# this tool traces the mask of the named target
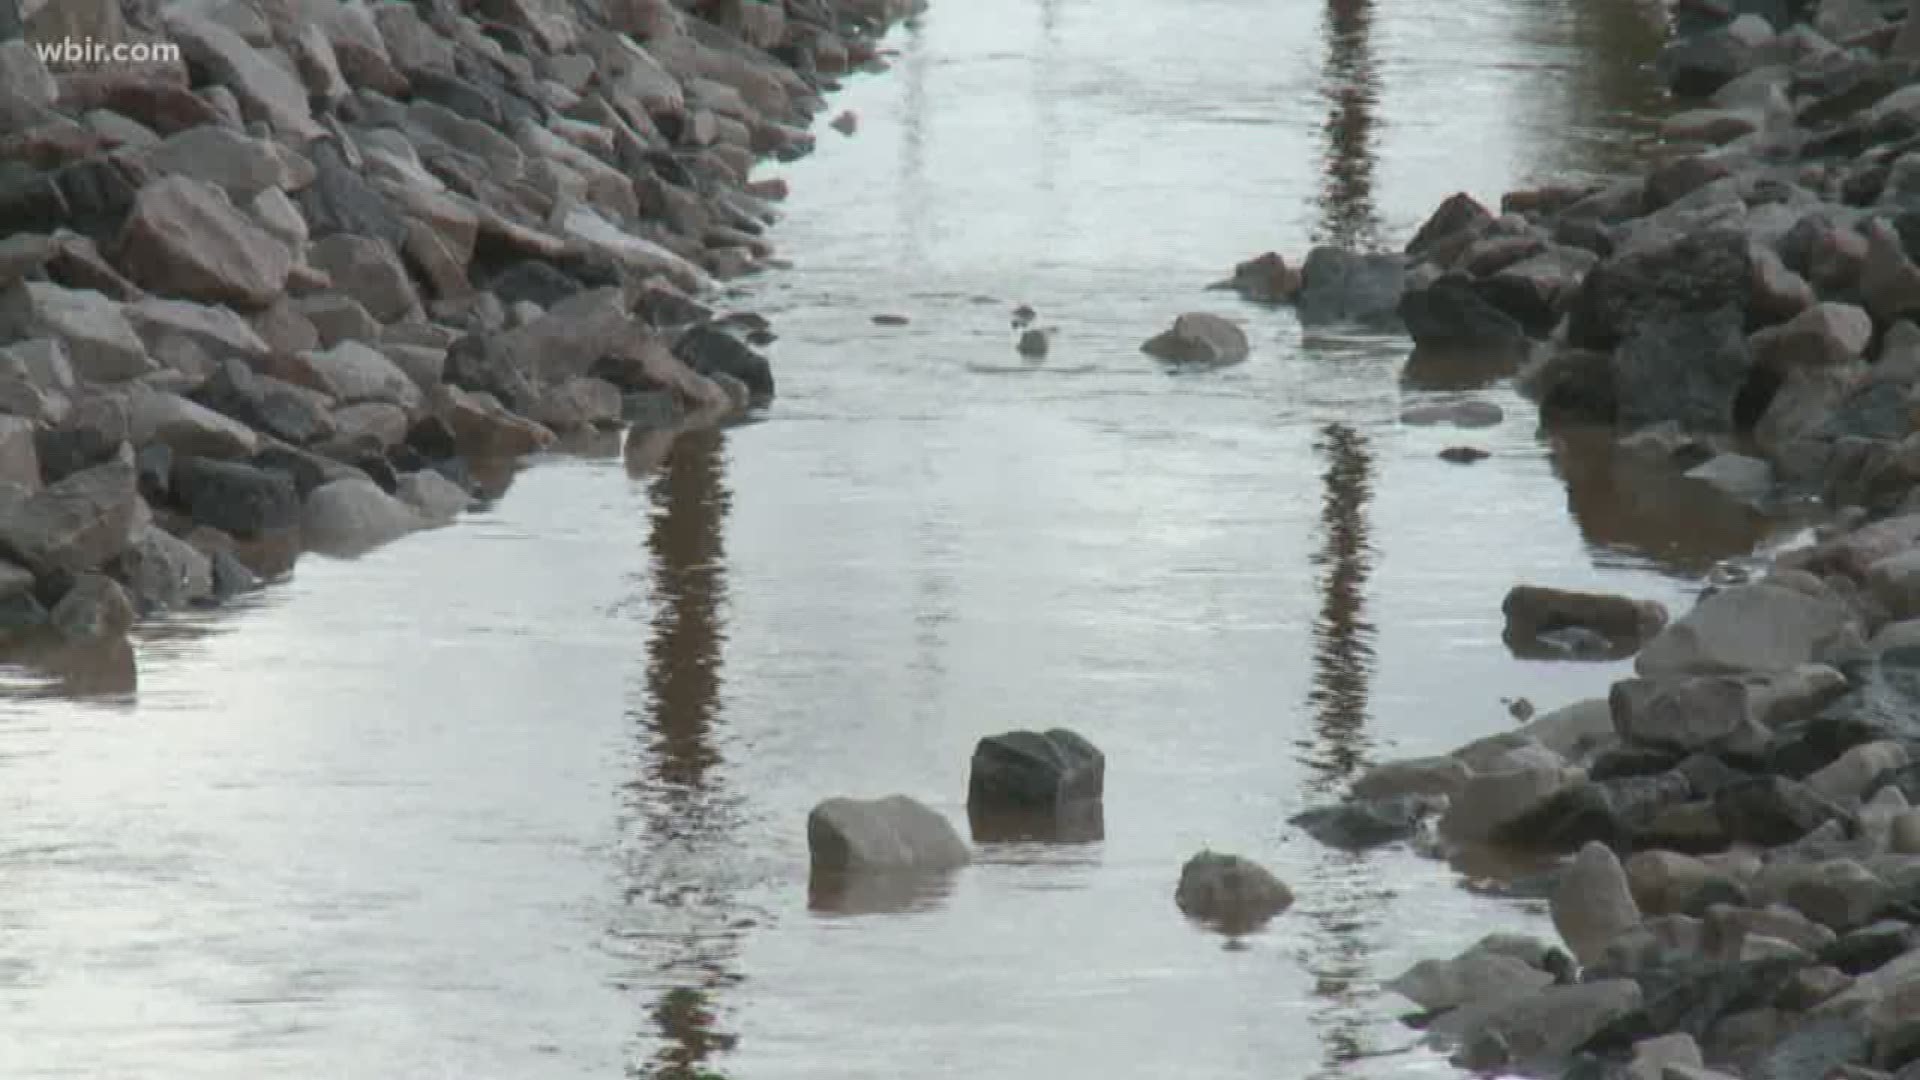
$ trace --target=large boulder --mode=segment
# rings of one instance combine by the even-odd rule
[[[1222,317],[1202,312],[1181,314],[1171,327],[1142,344],[1142,351],[1160,360],[1184,364],[1225,364],[1245,360],[1249,354],[1249,344],[1245,334],[1238,325]]]
[[[0,331],[11,337],[52,339],[58,346],[74,376],[89,382],[117,382],[145,376],[156,369],[145,345],[124,314],[121,304],[96,291],[67,289],[47,282],[21,281],[0,294]]]
[[[332,438],[335,429],[323,395],[316,391],[256,373],[242,361],[233,359],[223,363],[195,393],[194,398],[212,410],[274,437],[296,445],[308,445]]]
[[[1755,741],[1764,742],[1766,732],[1755,725],[1748,683],[1725,675],[1660,680],[1629,679],[1616,682],[1610,690],[1609,701],[1613,722],[1620,737],[1631,744],[1688,752],[1723,745],[1745,745],[1749,750]]]
[[[312,119],[307,90],[295,73],[249,44],[239,33],[208,16],[185,7],[168,8],[165,18],[167,32],[190,63],[207,72],[213,82],[231,89],[247,119],[266,122],[282,135],[298,143],[322,133],[320,128]]]
[[[284,243],[256,225],[212,185],[180,175],[154,180],[141,189],[120,237],[120,267],[138,284],[160,294],[251,309],[267,308],[282,292],[293,264],[292,255]]]
[[[137,469],[131,447],[124,446],[106,463],[83,469],[0,511],[0,551],[39,575],[58,573],[78,574],[96,569],[127,550],[150,519],[138,490]]]
[[[1690,431],[1717,432],[1734,430],[1737,421],[1736,406],[1751,374],[1751,357],[1740,308],[1724,307],[1708,312],[1653,308],[1633,324],[1614,353],[1612,365],[1616,425],[1629,431],[1671,421]]]
[[[1495,841],[1503,831],[1543,804],[1578,778],[1579,773],[1552,759],[1498,761],[1495,768],[1484,771],[1477,770],[1450,803],[1439,824],[1440,835],[1455,843],[1471,846]]]
[[[1554,984],[1556,976],[1506,948],[1496,938],[1483,940],[1449,960],[1423,959],[1397,977],[1384,983],[1384,988],[1405,997],[1428,1012],[1441,1012],[1470,1004],[1542,990]]]
[[[184,175],[222,188],[235,205],[243,205],[265,191],[287,185],[284,163],[270,143],[221,126],[209,125],[174,134],[144,153],[147,165],[156,175]]]
[[[1104,792],[1105,758],[1098,748],[1077,733],[1062,728],[1045,732],[1015,731],[980,739],[973,753],[969,783],[968,808],[1033,811],[1054,809],[1066,803],[1102,799]]]
[[[426,527],[428,523],[415,508],[393,497],[368,478],[348,477],[324,483],[309,494],[301,516],[302,538],[311,550],[334,557],[354,557]]]
[[[1549,906],[1555,927],[1574,955],[1584,966],[1594,964],[1604,956],[1609,943],[1641,923],[1641,915],[1630,889],[1628,877],[1615,853],[1603,844],[1590,842],[1583,846],[1557,883]]]
[[[1302,267],[1303,285],[1295,300],[1298,317],[1304,326],[1354,325],[1382,329],[1400,328],[1399,307],[1406,277],[1405,257],[1394,253],[1362,254],[1325,246],[1313,248]]]
[[[1730,588],[1709,597],[1646,644],[1636,659],[1636,669],[1643,678],[1658,679],[1690,675],[1731,674],[1790,670],[1814,660],[1823,649],[1857,630],[1855,619],[1843,603],[1766,582]]]
[[[246,540],[286,529],[299,524],[300,500],[293,479],[285,473],[263,469],[250,464],[181,456],[174,463],[169,482],[174,498],[196,522]]]
[[[1743,326],[1755,275],[1750,245],[1744,234],[1728,231],[1689,233],[1667,244],[1639,248],[1602,262],[1587,274],[1571,303],[1568,341],[1573,347],[1605,350],[1614,347],[1656,315],[1666,316],[1668,322],[1684,325],[1688,316],[1702,316],[1730,309],[1737,313],[1735,323]]]
[[[1419,347],[1432,349],[1471,349],[1520,353],[1528,347],[1528,331],[1517,319],[1483,297],[1465,274],[1444,275],[1426,287],[1408,288],[1401,299],[1398,312],[1408,332]]]
[[[308,250],[309,261],[316,268],[328,273],[336,287],[358,302],[375,319],[382,323],[396,322],[418,308],[419,300],[412,281],[394,248],[383,241],[368,237],[336,234],[312,243]]]
[[[142,611],[182,610],[213,595],[214,585],[211,558],[190,544],[155,526],[149,526],[120,558],[119,577],[125,582],[137,608]]]
[[[1566,1058],[1611,1024],[1632,1015],[1643,1004],[1642,986],[1630,979],[1610,979],[1529,990],[1523,984],[1492,1000],[1465,1005],[1439,1017],[1429,1029],[1429,1038],[1442,1045],[1457,1045],[1476,1070],[1498,1071],[1547,1069],[1557,1076]]]
[[[772,399],[775,389],[774,379],[767,359],[725,331],[714,326],[700,325],[688,329],[674,342],[672,354],[697,373],[710,377],[719,374],[730,376],[747,386],[755,402],[763,403]]]
[[[1196,854],[1183,867],[1175,897],[1177,906],[1190,918],[1229,933],[1238,934],[1257,929],[1291,906],[1294,900],[1293,892],[1264,867],[1240,856],[1209,851]]]
[[[424,394],[416,382],[383,352],[356,341],[341,341],[329,349],[302,354],[299,359],[311,375],[314,386],[345,405],[367,402],[386,402],[413,411],[424,406]]]
[[[822,801],[808,814],[807,831],[812,867],[818,873],[881,872],[940,873],[957,869],[971,862],[971,852],[952,824],[936,811],[902,794],[869,800],[838,798]]]
[[[1558,655],[1544,637],[1569,630],[1584,630],[1600,636],[1608,646],[1604,655],[1619,659],[1630,655],[1666,626],[1669,614],[1659,602],[1521,584],[1510,590],[1501,607],[1506,623],[1503,639],[1518,656]]]
[[[131,598],[119,583],[100,573],[79,574],[51,612],[51,624],[64,639],[77,642],[115,638],[125,633],[135,621],[136,612]]]
[[[143,447],[153,444],[165,445],[175,453],[222,459],[247,458],[259,450],[259,436],[247,426],[186,398],[136,383],[127,394],[129,438],[136,445]]]

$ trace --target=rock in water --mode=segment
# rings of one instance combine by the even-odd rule
[[[1016,346],[1020,355],[1033,359],[1043,358],[1048,354],[1050,345],[1049,335],[1045,330],[1030,327],[1022,332]]]
[[[836,798],[821,802],[808,816],[807,831],[813,869],[818,872],[893,871],[934,873],[954,870],[971,862],[970,850],[953,826],[941,814],[902,794],[871,800]]]
[[[1328,247],[1317,247],[1310,252],[1302,269],[1303,284],[1295,299],[1299,319],[1306,327],[1348,324],[1385,329],[1401,326],[1399,311],[1406,276],[1404,258],[1396,254],[1361,254]]]
[[[1630,890],[1628,878],[1617,856],[1603,844],[1591,842],[1583,846],[1555,889],[1550,905],[1554,925],[1571,951],[1583,965],[1592,965],[1605,955],[1607,945],[1622,934],[1640,924],[1642,918]]]
[[[63,637],[73,641],[87,641],[119,636],[132,626],[136,616],[132,600],[118,583],[101,574],[89,573],[79,576],[51,612],[51,623]]]
[[[1245,933],[1257,929],[1292,905],[1294,898],[1290,889],[1265,868],[1240,856],[1209,851],[1194,856],[1183,867],[1175,899],[1181,911],[1191,918],[1231,934]]]
[[[1506,619],[1505,642],[1517,655],[1545,655],[1553,651],[1541,643],[1543,636],[1576,628],[1596,633],[1608,643],[1608,653],[1618,658],[1633,654],[1645,641],[1665,628],[1669,617],[1663,606],[1654,601],[1638,601],[1623,597],[1523,585],[1511,589],[1501,608]]]
[[[1249,354],[1249,345],[1245,333],[1231,321],[1209,313],[1187,313],[1178,317],[1172,328],[1150,339],[1142,345],[1142,351],[1158,359],[1174,363],[1197,364],[1220,364],[1237,362],[1246,359]]]
[[[79,471],[0,512],[0,550],[39,575],[60,572],[78,574],[93,570],[129,549],[145,526],[147,514],[138,492],[137,466],[131,448],[123,444],[117,454],[107,462]]]
[[[1070,730],[1056,729],[1045,732],[1015,731],[981,739],[973,752],[969,789],[969,807],[1012,810],[1047,810],[1072,802],[1102,799],[1104,790],[1104,756],[1092,743]]]
[[[1302,287],[1302,276],[1299,270],[1288,266],[1284,258],[1275,252],[1269,252],[1238,264],[1228,285],[1244,299],[1257,303],[1278,304],[1292,301]]]
[[[425,527],[429,524],[416,509],[388,494],[372,481],[362,478],[345,478],[324,483],[309,495],[302,514],[302,536],[312,549],[323,554],[346,557],[360,554]]]

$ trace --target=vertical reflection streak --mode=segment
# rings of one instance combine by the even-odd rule
[[[1325,52],[1322,93],[1330,105],[1324,128],[1326,139],[1323,182],[1319,200],[1321,218],[1315,241],[1355,250],[1373,250],[1379,248],[1381,226],[1375,200],[1375,109],[1379,92],[1370,36],[1373,20],[1372,0],[1328,0],[1324,24]]]
[[[936,200],[926,187],[926,121],[927,111],[926,76],[928,63],[922,18],[913,18],[906,23],[906,39],[900,64],[905,85],[901,146],[901,182],[897,205],[901,218],[899,234],[903,248],[900,259],[906,268],[925,269],[930,241],[928,212]]]
[[[1298,744],[1310,801],[1323,802],[1338,795],[1344,784],[1368,764],[1371,746],[1367,729],[1375,631],[1366,618],[1366,591],[1373,555],[1368,517],[1375,460],[1365,435],[1349,425],[1335,422],[1323,425],[1315,448],[1325,461],[1320,523],[1321,543],[1311,559],[1318,576],[1320,607],[1315,624],[1313,676],[1307,699],[1312,736]],[[1300,912],[1315,925],[1302,962],[1316,981],[1314,995],[1322,1000],[1310,1018],[1323,1043],[1323,1076],[1339,1076],[1342,1066],[1369,1054],[1362,1006],[1370,983],[1369,970],[1383,902],[1387,900],[1366,857],[1328,850],[1321,854]]]
[[[629,787],[629,812],[639,827],[626,835],[628,927],[639,939],[634,950],[657,966],[636,978],[661,994],[649,1010],[658,1049],[649,1061],[631,1066],[628,1075],[673,1080],[718,1076],[709,1059],[734,1045],[734,1037],[718,1028],[717,992],[735,982],[739,929],[726,849],[739,824],[739,799],[726,789],[715,739],[720,713],[726,589],[723,534],[729,504],[720,431],[709,429],[680,433],[667,450],[664,466],[652,481],[650,534],[653,609],[642,698],[628,709],[642,743],[641,773]]]

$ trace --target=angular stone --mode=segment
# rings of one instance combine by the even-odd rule
[[[270,143],[224,127],[211,125],[180,132],[165,139],[145,154],[146,163],[155,175],[181,175],[210,184],[223,190],[235,205],[246,203],[264,192],[284,185],[287,179],[280,158]]]
[[[251,456],[260,449],[258,435],[247,426],[186,398],[136,383],[128,391],[129,439],[137,446],[164,445],[175,453],[226,460]]]
[[[409,276],[393,248],[379,240],[368,237],[336,234],[313,243],[308,250],[309,262],[332,278],[336,286],[357,301],[377,320],[384,323],[397,321],[419,308],[419,300]]]
[[[106,462],[71,474],[0,514],[0,550],[38,575],[57,573],[79,574],[96,569],[126,550],[146,523],[146,509],[137,490],[137,472],[130,447]]]
[[[1172,327],[1144,343],[1141,350],[1158,359],[1176,363],[1199,364],[1223,364],[1243,360],[1249,355],[1249,346],[1245,333],[1235,324],[1219,316],[1199,312],[1180,315]]]
[[[323,397],[317,392],[269,377],[256,374],[241,361],[231,360],[219,367],[195,395],[200,403],[243,424],[295,445],[308,445],[334,436],[334,427]]]
[[[44,282],[20,282],[0,295],[0,328],[13,337],[50,338],[58,342],[75,375],[90,382],[116,382],[139,377],[156,370],[145,346],[128,322],[120,304],[96,292],[64,289]]]
[[[304,354],[299,358],[315,379],[315,385],[345,405],[367,402],[387,402],[399,405],[410,412],[418,409],[424,404],[424,397],[419,387],[406,373],[381,352],[355,341],[343,341],[328,349]]]
[[[1636,658],[1635,666],[1640,676],[1656,680],[1690,674],[1726,674],[1790,670],[1814,659],[1821,649],[1855,627],[1855,621],[1843,604],[1764,583],[1730,588],[1705,599],[1689,613],[1654,637]]]
[[[905,871],[942,872],[956,869],[971,862],[971,853],[953,826],[939,813],[905,796],[898,795],[875,800],[829,799],[815,806],[808,818],[807,833],[813,868],[817,872]]]
[[[1575,957],[1585,964],[1598,962],[1610,942],[1641,923],[1641,915],[1630,891],[1627,875],[1615,854],[1602,843],[1584,844],[1557,884],[1550,904],[1553,923]]]
[[[301,143],[322,133],[312,118],[306,89],[294,73],[269,59],[234,31],[186,8],[174,7],[164,14],[167,30],[188,61],[208,72],[219,85],[231,88],[248,120],[266,122],[280,133]]]
[[[284,473],[264,470],[249,464],[185,457],[176,460],[171,478],[173,493],[195,521],[246,540],[282,530],[299,523],[300,502],[293,480]]]
[[[394,498],[371,481],[357,478],[348,478],[328,482],[308,495],[302,515],[302,536],[309,549],[339,558],[356,556],[425,527],[427,523],[414,508]]]
[[[286,285],[293,258],[285,245],[248,220],[215,187],[184,177],[167,177],[143,186],[120,239],[122,268],[136,281],[157,293],[251,309],[269,306]]]

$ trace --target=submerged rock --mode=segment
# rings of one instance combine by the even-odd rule
[[[1171,328],[1150,339],[1141,346],[1143,352],[1160,360],[1182,364],[1225,364],[1245,360],[1249,354],[1249,345],[1245,333],[1236,324],[1222,317],[1206,313],[1195,312],[1179,315]]]
[[[1291,890],[1263,866],[1236,855],[1204,851],[1188,861],[1183,867],[1175,898],[1178,906],[1188,917],[1230,934],[1246,933],[1259,928],[1292,905],[1294,898]]]
[[[980,739],[973,753],[969,784],[969,807],[1011,810],[1050,810],[1070,802],[1100,800],[1104,793],[1105,757],[1093,744],[1076,733],[1062,728],[1044,732],[1016,731]]]
[[[1667,625],[1668,613],[1659,602],[1521,584],[1510,590],[1501,606],[1506,622],[1503,640],[1517,656],[1559,656],[1563,652],[1544,639],[1553,634],[1570,630],[1589,631],[1602,641],[1601,657],[1618,659],[1632,654]]]
[[[807,833],[813,868],[817,872],[856,872],[871,871],[946,872],[967,865],[972,858],[964,839],[941,814],[906,796],[896,795],[870,800],[835,798],[819,803],[808,816]]]

